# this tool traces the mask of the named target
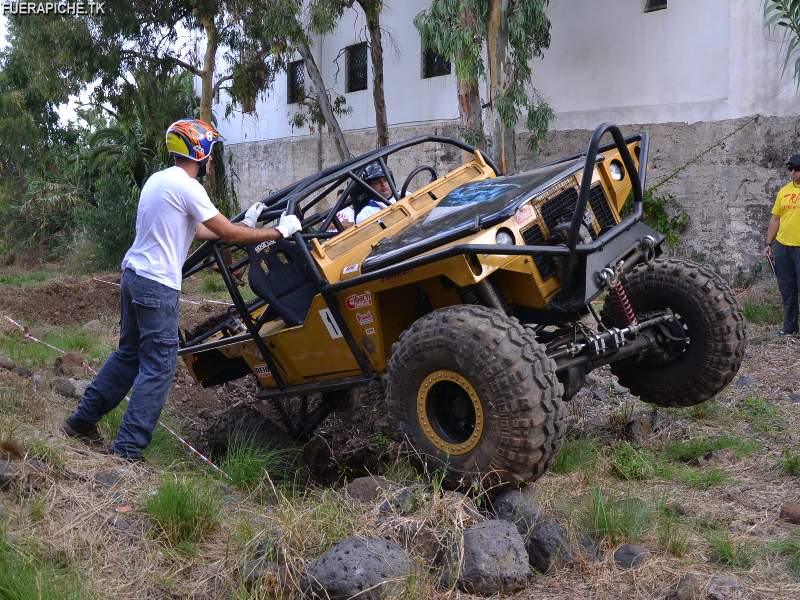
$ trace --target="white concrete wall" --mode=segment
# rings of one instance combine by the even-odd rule
[[[780,42],[765,31],[760,0],[670,0],[666,10],[643,14],[641,0],[558,0],[551,2],[552,43],[543,60],[534,63],[534,84],[557,113],[552,129],[561,130],[591,128],[606,119],[620,124],[715,121],[757,114],[784,116],[797,114],[800,103],[790,73],[781,79]],[[387,4],[384,12],[385,92],[389,125],[400,125],[455,120],[458,116],[455,75],[421,79],[421,42],[412,18],[430,4],[430,0],[396,0]],[[258,104],[255,115],[234,114],[220,123],[228,144],[304,136],[312,133],[306,128],[292,130],[288,120],[296,105],[286,105],[286,76],[281,73],[272,88]],[[316,41],[314,51],[327,84],[344,95],[345,58],[340,56],[338,72],[334,59],[343,47],[367,39],[360,8],[347,13],[334,33]],[[340,119],[342,129],[353,131],[374,126],[371,71],[369,89],[345,95],[353,113]],[[225,113],[219,105],[214,112]]]

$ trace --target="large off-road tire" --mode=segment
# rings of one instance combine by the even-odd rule
[[[206,434],[207,445],[211,454],[218,457],[224,455],[230,445],[238,443],[248,443],[260,448],[269,449],[281,449],[293,447],[293,442],[284,429],[274,421],[254,409],[247,406],[239,406],[222,413],[211,425]]]
[[[711,398],[728,385],[738,371],[744,355],[745,343],[745,326],[741,308],[728,285],[720,276],[705,268],[687,261],[675,259],[658,259],[651,263],[637,266],[623,281],[632,305],[639,318],[651,311],[671,309],[679,316],[676,333],[688,335],[689,344],[680,344],[667,356],[633,358],[611,364],[611,369],[622,385],[646,402],[666,407],[675,407],[696,405]],[[602,318],[606,324],[620,326],[625,323],[609,297],[603,307]]]
[[[386,397],[391,419],[397,433],[410,442],[430,470],[444,470],[449,484],[454,485],[480,477],[491,483],[521,483],[537,479],[547,470],[562,441],[565,429],[562,386],[556,378],[554,361],[547,357],[544,349],[518,321],[495,310],[479,306],[460,305],[436,310],[415,322],[396,342],[388,365]]]

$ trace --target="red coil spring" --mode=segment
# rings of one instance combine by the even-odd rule
[[[639,323],[627,293],[625,289],[621,283],[618,283],[610,287],[610,292],[621,316],[625,318],[627,325],[634,325]]]

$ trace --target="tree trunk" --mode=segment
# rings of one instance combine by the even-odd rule
[[[460,120],[459,127],[461,138],[485,151],[486,145],[482,126],[480,93],[477,81],[473,82],[458,80],[458,96],[459,114]],[[465,159],[469,159],[469,155],[465,155]]]
[[[215,61],[218,44],[217,29],[213,18],[209,18],[203,21],[203,25],[206,35],[206,47],[204,57],[203,69],[201,73],[201,89],[199,113],[200,119],[212,125],[213,118],[212,107],[214,86]],[[216,180],[213,162],[207,163],[207,169],[204,184],[209,195],[213,196],[216,190]]]
[[[503,120],[497,106],[496,99],[505,92],[510,75],[508,71],[511,67],[507,57],[508,35],[507,18],[508,0],[490,0],[489,13],[489,23],[487,41],[487,52],[489,72],[489,101],[492,126],[492,156],[496,163],[503,173],[510,173],[516,171],[514,128],[507,125]]]
[[[310,48],[305,41],[298,42],[298,50],[304,62],[304,66],[312,81],[322,113],[329,131],[334,137],[334,141],[339,155],[342,162],[352,157],[328,97],[322,76],[319,70]]]
[[[373,100],[376,120],[377,142],[379,148],[387,146],[389,142],[389,135],[384,90],[383,53],[380,23],[380,13],[382,9],[382,0],[358,0],[366,16],[367,27],[370,39],[371,61],[373,76]]]

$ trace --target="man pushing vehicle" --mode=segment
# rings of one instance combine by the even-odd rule
[[[116,439],[106,451],[130,461],[143,461],[142,451],[148,446],[173,380],[178,350],[178,308],[183,266],[192,240],[220,240],[245,244],[288,238],[302,228],[296,216],[283,214],[276,228],[256,228],[258,219],[265,206],[259,202],[250,207],[239,222],[232,223],[214,207],[207,193],[198,180],[204,176],[215,143],[223,139],[213,126],[199,119],[186,118],[172,123],[166,133],[166,147],[174,158],[175,165],[153,174],[143,186],[137,210],[135,241],[122,260],[120,320],[120,338],[117,350],[111,355],[84,394],[77,409],[61,426],[65,434],[97,447],[104,447],[104,441],[96,427],[101,418],[116,407],[133,387]]]

